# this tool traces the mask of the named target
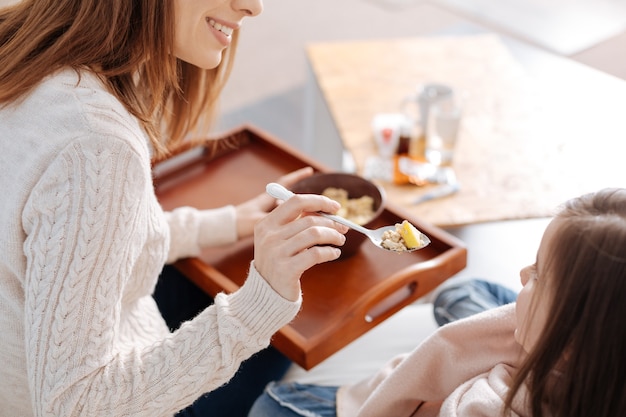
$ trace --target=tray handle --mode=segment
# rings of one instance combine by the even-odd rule
[[[373,326],[381,322],[408,304],[410,300],[415,300],[428,292],[433,285],[428,286],[426,281],[430,278],[439,276],[439,269],[433,266],[432,261],[426,261],[414,265],[398,272],[382,282],[364,294],[354,308],[355,316],[360,318],[365,322]]]
[[[373,328],[407,305],[433,290],[447,278],[462,270],[465,266],[465,257],[466,249],[464,247],[451,249],[429,260],[417,263],[396,273],[365,292],[346,314],[331,327],[317,335],[316,339],[323,340],[336,332],[336,328],[360,328],[355,331]],[[356,327],[346,325],[356,319],[361,321]]]
[[[412,280],[389,295],[385,297],[367,311],[364,316],[365,323],[373,323],[379,318],[388,316],[395,312],[398,308],[407,304],[407,300],[410,300],[418,288],[418,284],[417,280]]]
[[[465,267],[465,248],[454,248],[429,260],[417,263],[400,271],[367,292],[355,306],[356,315],[362,317],[365,322],[375,325],[381,322],[408,304],[425,295],[434,289],[446,279]]]

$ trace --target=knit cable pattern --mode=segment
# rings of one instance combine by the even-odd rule
[[[234,234],[233,208],[211,212],[191,209],[165,214],[154,196],[147,141],[136,120],[109,94],[98,78],[84,72],[79,80],[72,69],[51,76],[18,105],[0,109],[0,136],[12,138],[1,157],[5,176],[0,177],[0,184],[13,191],[4,198],[0,232],[10,239],[2,242],[0,297],[15,300],[5,306],[12,319],[1,321],[3,365],[0,369],[0,379],[7,378],[14,385],[0,384],[0,395],[9,414],[23,416],[170,416],[195,401],[200,395],[229,381],[243,360],[268,345],[273,334],[296,315],[301,302],[289,302],[278,295],[251,265],[247,281],[237,293],[217,296],[215,304],[173,333],[169,332],[151,295],[165,260],[197,252],[208,234],[221,237],[213,242],[227,244]]]

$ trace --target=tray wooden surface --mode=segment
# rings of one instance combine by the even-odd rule
[[[433,289],[446,279],[466,266],[466,250],[463,243],[448,233],[388,203],[374,228],[408,219],[433,240],[428,248],[408,254],[397,254],[379,249],[368,241],[364,242],[357,254],[349,258],[315,266],[302,276],[303,306],[298,316],[274,336],[272,344],[305,369],[310,369],[405,306]],[[165,210],[185,205],[205,209],[243,202],[263,192],[266,184],[289,172],[305,166],[311,166],[321,172],[329,172],[327,168],[273,137],[250,126],[244,126],[221,137],[217,151],[210,151],[215,145],[215,138],[193,146],[170,159],[156,163],[154,167],[156,194]],[[245,239],[232,246],[206,249],[199,257],[179,260],[175,266],[200,287],[213,296],[219,292],[234,292],[244,283],[253,253],[253,239]]]

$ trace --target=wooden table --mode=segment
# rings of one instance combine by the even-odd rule
[[[461,191],[453,196],[417,205],[411,203],[417,196],[428,191],[428,187],[404,186],[383,183],[390,200],[424,220],[443,227],[448,227],[502,220],[535,218],[550,216],[557,205],[569,198],[604,187],[624,185],[626,176],[626,116],[626,83],[566,59],[518,45],[513,48],[496,35],[479,34],[467,36],[446,36],[373,41],[316,43],[308,46],[307,54],[318,97],[310,103],[308,149],[314,155],[324,154],[322,147],[329,143],[340,143],[353,157],[357,172],[362,173],[365,159],[377,153],[370,129],[371,120],[376,113],[398,111],[402,100],[420,84],[428,82],[443,82],[470,94],[453,165],[461,184]],[[332,127],[320,121],[322,117],[330,118]]]

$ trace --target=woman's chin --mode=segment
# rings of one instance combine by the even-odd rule
[[[201,69],[208,70],[215,69],[222,61],[222,51],[209,53],[203,56],[195,57],[179,57],[179,59],[187,63],[197,67]]]

